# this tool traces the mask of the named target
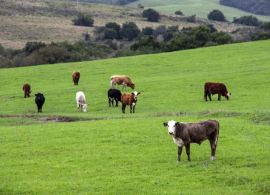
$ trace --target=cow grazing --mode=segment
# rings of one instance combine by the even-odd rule
[[[201,144],[204,140],[208,139],[210,143],[211,151],[211,160],[215,160],[215,155],[217,144],[219,133],[219,122],[215,120],[209,120],[201,122],[195,123],[184,123],[178,122],[171,120],[172,121],[164,122],[163,125],[168,128],[168,132],[172,137],[174,142],[178,147],[178,163],[180,160],[182,151],[182,147],[185,146],[189,162],[190,160],[190,144],[193,143]]]
[[[116,84],[120,85],[124,85],[123,86],[122,90],[127,87],[129,87],[133,89],[135,88],[135,85],[128,76],[124,75],[114,75],[109,79],[111,79],[110,84],[111,82],[111,86],[113,89]]]
[[[80,77],[80,72],[76,72],[78,71],[74,72],[73,71],[72,77],[74,84],[74,85],[78,85],[78,84]]]
[[[23,85],[22,91],[23,89],[24,93],[24,98],[29,97],[30,97],[31,89],[31,88],[30,84],[26,83]]]
[[[110,108],[112,104],[113,107],[114,105],[114,100],[116,103],[116,107],[118,107],[118,101],[121,101],[121,95],[122,95],[120,91],[116,89],[109,89],[108,92],[108,98]]]
[[[127,105],[131,106],[130,107],[130,113],[135,113],[135,108],[137,101],[137,96],[141,93],[139,92],[135,91],[132,93],[126,93],[122,94],[121,98],[122,106],[122,112],[125,113],[126,104]]]
[[[83,112],[87,112],[87,107],[85,95],[82,91],[80,91],[76,93],[76,99],[77,107],[78,111],[80,108]]]
[[[219,102],[221,100],[221,96],[223,96],[228,100],[229,100],[229,96],[231,96],[231,93],[228,92],[226,87],[224,83],[207,82],[206,82],[204,86],[204,98],[206,102],[207,100],[207,96],[211,102],[212,101],[211,96],[211,95],[218,94],[218,98]]]
[[[42,108],[44,103],[45,103],[45,98],[43,94],[42,93],[39,93],[35,94],[35,102],[37,106],[38,112],[42,112]]]

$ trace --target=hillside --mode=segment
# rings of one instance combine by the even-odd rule
[[[150,7],[160,11],[164,13],[169,13],[171,14],[178,10],[180,10],[186,15],[191,15],[195,14],[200,17],[205,18],[207,18],[208,13],[214,9],[218,9],[222,11],[226,17],[228,19],[232,21],[234,17],[238,17],[246,15],[251,15],[251,13],[243,11],[240,10],[235,8],[229,7],[222,5],[219,4],[219,0],[184,0],[178,1],[180,0],[168,0],[164,1],[160,0],[140,0],[130,4],[130,6],[136,7],[138,3],[139,3],[146,7]],[[254,15],[255,16],[259,19],[265,21],[270,21],[270,17],[266,16]]]
[[[181,29],[184,27],[192,27],[207,23],[211,23],[219,30],[230,32],[242,27],[241,26],[228,23],[211,22],[203,20],[203,21],[198,18],[199,22],[195,23],[186,21],[185,19],[177,18],[170,16],[163,16],[159,23],[154,23],[148,22],[143,18],[141,16],[142,11],[141,9],[99,4],[85,3],[80,2],[78,9],[77,9],[75,1],[53,0],[39,0],[35,1],[29,0],[2,0],[0,10],[0,44],[5,47],[18,49],[24,47],[26,42],[35,41],[41,41],[46,43],[66,41],[73,42],[83,39],[82,34],[89,33],[92,37],[96,26],[97,27],[103,26],[109,22],[116,22],[119,24],[132,21],[136,23],[139,27],[141,29],[145,27],[151,27],[155,28],[161,25],[170,26],[177,26]],[[94,19],[94,27],[88,27],[74,26],[71,21],[77,16],[78,13],[90,13]]]
[[[268,135],[270,130],[270,94],[266,87],[270,85],[270,76],[269,55],[270,41],[253,42],[159,54],[120,58],[87,62],[4,69],[0,69],[0,115],[0,166],[0,194],[151,194],[269,194],[270,190],[269,186],[270,140]],[[220,134],[217,151],[217,160],[209,161],[210,149],[207,141],[200,146],[193,144],[191,148],[191,162],[188,162],[184,151],[180,163],[176,164],[177,150],[162,123],[172,119],[184,122],[190,122],[214,119],[220,121]],[[109,108],[106,95],[109,84],[109,77],[114,74],[128,74],[136,84],[136,90],[141,91],[135,114],[122,114],[119,108]],[[204,102],[203,97],[203,85],[204,81],[220,81],[225,83],[232,94],[231,100],[218,101],[216,96],[212,102]],[[89,110],[86,114],[76,111],[75,93],[78,89],[85,91]],[[37,91],[45,93],[46,100],[42,114],[37,114],[33,96]],[[24,82],[29,82],[32,86],[32,96],[24,100],[21,88]],[[71,72],[78,69],[82,75],[78,86],[74,86],[71,80]],[[54,122],[60,120],[68,122]]]
[[[223,6],[224,5],[237,8],[245,11],[260,15],[266,15],[270,16],[270,1],[268,0],[259,0],[261,1],[255,0],[220,0],[220,2]]]

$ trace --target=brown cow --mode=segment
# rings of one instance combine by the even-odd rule
[[[211,151],[211,160],[215,160],[215,155],[217,144],[219,133],[219,122],[215,120],[209,120],[201,122],[195,123],[182,123],[171,120],[172,121],[164,122],[163,125],[168,128],[168,132],[172,137],[174,142],[178,147],[178,163],[180,160],[182,151],[182,147],[185,146],[187,155],[188,157],[188,161],[190,161],[190,144],[193,143],[201,144],[204,140],[208,139],[210,143]]]
[[[231,93],[228,92],[226,87],[224,83],[207,82],[206,82],[204,86],[204,98],[206,102],[207,100],[207,95],[210,101],[212,101],[211,96],[211,95],[218,94],[218,98],[219,102],[221,100],[221,96],[223,96],[228,100],[229,100],[229,96],[231,96]]]
[[[132,93],[126,93],[122,94],[121,98],[122,106],[122,112],[125,113],[126,104],[127,105],[131,106],[130,107],[130,113],[135,113],[135,108],[137,101],[137,96],[141,93],[136,91]]]
[[[29,97],[30,97],[31,89],[31,88],[30,84],[26,83],[23,85],[22,91],[23,89],[24,93],[24,98]]]
[[[126,88],[127,86],[133,89],[135,88],[135,85],[128,76],[124,75],[114,75],[110,77],[111,81],[111,87],[113,88],[116,84],[121,85],[123,85],[123,88],[122,89]]]
[[[74,72],[73,72],[72,76],[74,84],[74,85],[78,85],[78,84],[80,77],[80,72],[76,72],[78,71]]]

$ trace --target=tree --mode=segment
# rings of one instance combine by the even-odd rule
[[[158,22],[160,18],[160,14],[156,11],[155,10],[150,8],[151,9],[144,10],[142,14],[143,17],[147,18],[148,21],[154,22]]]
[[[73,24],[79,26],[87,26],[92,27],[94,23],[94,20],[91,15],[81,14],[79,14],[76,19],[73,20]]]
[[[223,13],[219,10],[213,10],[208,14],[208,18],[209,20],[222,21],[226,21],[226,19]]]
[[[175,10],[175,15],[178,15],[183,16],[184,15],[182,11],[181,10],[177,10],[176,12]]]
[[[243,16],[239,18],[234,18],[233,23],[241,24],[251,26],[257,26],[261,25],[261,22],[255,17],[251,15],[249,16]]]
[[[145,27],[144,29],[143,27],[142,34],[145,35],[149,35],[147,36],[153,35],[154,30],[152,29],[154,28],[149,27]]]
[[[122,37],[130,41],[137,37],[139,35],[140,31],[137,25],[133,22],[128,22],[126,23],[125,23],[122,25],[121,34]]]
[[[105,38],[106,36],[106,31],[108,35],[109,31],[110,32],[115,34],[115,36],[113,36],[113,39],[120,39],[121,37],[120,33],[121,29],[121,26],[118,24],[114,22],[110,22],[108,23],[104,26],[108,29],[106,30],[105,31]],[[108,30],[109,29],[111,30]]]

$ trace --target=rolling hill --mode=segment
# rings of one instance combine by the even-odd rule
[[[165,13],[169,13],[171,14],[178,10],[180,10],[186,15],[192,15],[194,14],[200,17],[207,18],[208,13],[214,9],[218,9],[222,11],[226,17],[228,19],[232,21],[233,17],[238,17],[246,15],[253,15],[257,17],[259,19],[265,21],[270,21],[270,17],[268,16],[255,15],[235,8],[229,7],[222,5],[219,4],[219,0],[180,0],[182,1],[176,0],[168,0],[164,1],[160,0],[140,0],[130,4],[128,5],[131,6],[135,7],[139,3],[145,6],[146,8],[149,7],[153,8],[161,12]]]
[[[145,55],[87,62],[4,69],[0,69],[0,144],[0,193],[5,194],[200,194],[269,194],[270,190],[269,164],[270,160],[270,139],[268,135],[270,128],[270,96],[268,88],[270,84],[270,58],[269,54],[270,40],[213,47],[152,55]],[[218,120],[221,126],[216,161],[209,161],[210,151],[209,145],[206,141],[200,146],[193,144],[191,148],[191,162],[187,161],[183,151],[181,163],[176,164],[177,149],[161,123],[172,119],[183,122],[200,121],[210,118]],[[109,85],[109,77],[114,74],[128,74],[136,84],[136,90],[141,91],[135,114],[122,114],[120,108],[109,108],[106,95]],[[203,85],[204,81],[220,81],[225,83],[232,94],[231,100],[218,101],[214,96],[212,102],[204,102],[203,97]],[[86,94],[89,109],[87,113],[81,113],[76,110],[75,92],[82,89]],[[44,92],[46,99],[42,114],[37,114],[33,96],[37,92]],[[29,82],[32,86],[32,97],[24,100],[21,88],[24,82]],[[74,86],[71,79],[71,73],[75,70],[82,72],[79,86]]]

